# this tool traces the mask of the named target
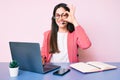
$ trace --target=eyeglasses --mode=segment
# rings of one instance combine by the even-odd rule
[[[60,17],[64,19],[65,19],[69,16],[68,15],[67,13],[64,14],[63,12],[61,15],[57,13],[56,13],[54,18],[57,19],[61,18]]]

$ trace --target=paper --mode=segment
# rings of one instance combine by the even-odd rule
[[[106,70],[115,69],[118,67],[105,63],[96,61],[93,61],[89,62],[85,62],[87,63],[81,62],[70,64],[70,68],[71,67],[75,69],[84,73],[95,72],[103,71]]]

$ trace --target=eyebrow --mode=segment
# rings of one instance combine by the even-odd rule
[[[63,15],[65,13],[59,14],[60,13],[55,13],[55,15],[58,14],[59,15]]]
[[[60,13],[55,13],[58,14]],[[63,12],[62,14],[64,14]]]

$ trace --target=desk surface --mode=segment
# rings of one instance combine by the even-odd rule
[[[101,72],[92,73],[84,74],[76,70],[70,68],[71,70],[70,72],[63,76],[59,76],[53,75],[53,73],[54,71],[44,74],[40,74],[27,71],[24,71],[20,70],[19,72],[19,76],[14,78],[11,78],[9,74],[8,63],[2,63],[1,61],[0,66],[0,79],[3,80],[120,80],[120,62],[108,63],[116,66],[118,67],[118,68],[114,70],[105,71]],[[69,67],[69,64],[65,64],[66,63],[62,64],[58,64],[62,67]]]

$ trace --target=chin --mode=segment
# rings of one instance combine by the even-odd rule
[[[60,27],[66,27],[66,25],[57,25]]]

